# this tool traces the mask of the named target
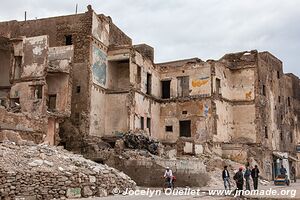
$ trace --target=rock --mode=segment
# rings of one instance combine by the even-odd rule
[[[81,197],[81,188],[71,188],[67,189],[66,197],[67,196],[69,198],[77,198]]]
[[[90,183],[95,183],[96,181],[96,177],[94,176],[89,176],[89,179]]]
[[[85,186],[83,189],[83,195],[84,197],[88,197],[93,195],[93,191],[91,190],[89,186]]]
[[[30,165],[28,166],[35,167],[43,165],[43,162],[45,161],[41,160],[35,160],[27,164]]]
[[[47,165],[52,167],[53,166],[53,162],[51,162],[46,160],[42,161]]]
[[[126,133],[123,137],[124,143],[127,148],[133,149],[148,150],[151,154],[158,155],[158,150],[159,142],[152,139],[145,135],[140,133],[134,134],[130,133]]]
[[[98,188],[98,196],[101,197],[106,197],[108,194],[107,190],[103,188]]]

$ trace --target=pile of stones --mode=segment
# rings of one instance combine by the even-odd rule
[[[106,196],[115,192],[116,188],[122,192],[127,188],[134,189],[136,184],[133,180],[122,172],[110,167],[86,159],[81,156],[69,152],[60,147],[30,144],[22,145],[17,145],[12,142],[5,142],[0,144],[0,199],[60,199],[97,196]]]

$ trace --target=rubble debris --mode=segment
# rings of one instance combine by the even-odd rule
[[[151,154],[158,155],[158,147],[159,142],[143,134],[136,134],[126,133],[123,137],[124,143],[127,148],[134,149],[148,150]]]
[[[65,150],[60,147],[56,147],[44,145],[23,145],[19,146],[12,142],[6,141],[0,144],[0,199],[22,197],[34,197],[38,199],[69,198],[97,196],[106,196],[112,193],[112,189],[117,188],[123,189],[128,188],[135,188],[136,184],[133,180],[122,172],[106,165],[99,164],[84,158],[80,155],[73,154]]]

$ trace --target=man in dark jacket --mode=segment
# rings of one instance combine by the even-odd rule
[[[252,169],[251,174],[251,176],[253,180],[254,190],[257,190],[258,186],[258,181],[259,173],[260,173],[257,165],[254,165],[256,166]]]
[[[236,181],[237,189],[241,191],[242,190],[243,190],[244,179],[243,176],[243,171],[242,173],[243,168],[241,167],[240,167],[238,172],[234,175],[233,179]]]
[[[294,182],[296,182],[296,170],[294,166],[292,166],[291,171]]]
[[[231,187],[230,184],[230,177],[228,169],[227,171],[227,166],[224,166],[224,169],[222,173],[222,177],[224,182],[225,191],[227,188],[227,184],[228,186],[229,191]]]

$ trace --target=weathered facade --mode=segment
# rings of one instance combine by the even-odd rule
[[[10,102],[6,110],[1,107],[0,111],[5,113],[0,116],[3,131],[10,117],[1,117],[15,115],[8,111],[14,102],[20,104],[22,116],[15,120],[22,125],[30,123],[32,127],[41,127],[34,132],[45,133],[54,141],[53,133],[58,133],[62,144],[68,149],[85,154],[88,138],[111,136],[116,133],[143,129],[151,136],[167,144],[177,144],[177,154],[197,154],[202,152],[205,147],[218,154],[244,163],[249,162],[249,157],[254,157],[263,171],[264,177],[271,178],[277,170],[278,158],[289,161],[295,166],[300,157],[296,152],[296,145],[300,143],[299,131],[300,95],[300,79],[292,74],[284,74],[281,61],[268,52],[249,51],[227,54],[218,60],[203,61],[197,58],[154,64],[154,49],[146,44],[132,45],[132,40],[114,25],[110,17],[96,14],[89,5],[87,13],[20,22],[12,21],[0,23],[1,46],[0,59],[1,82],[0,89],[2,102]],[[33,120],[21,121],[24,113],[36,113],[39,117]],[[42,84],[42,98],[34,97]],[[51,109],[51,102],[55,102],[55,109]],[[18,69],[18,63],[22,63]]]
[[[11,38],[1,37],[1,50],[0,54],[1,58],[1,75],[0,96],[1,104],[0,113],[1,111],[0,130],[5,134],[10,135],[11,130],[20,133],[20,137],[24,139],[32,140],[39,143],[46,142],[52,145],[58,144],[58,140],[59,124],[66,118],[70,116],[71,100],[71,78],[70,71],[73,54],[73,47],[69,46],[49,47],[49,39],[47,35],[32,37],[23,37]]]

